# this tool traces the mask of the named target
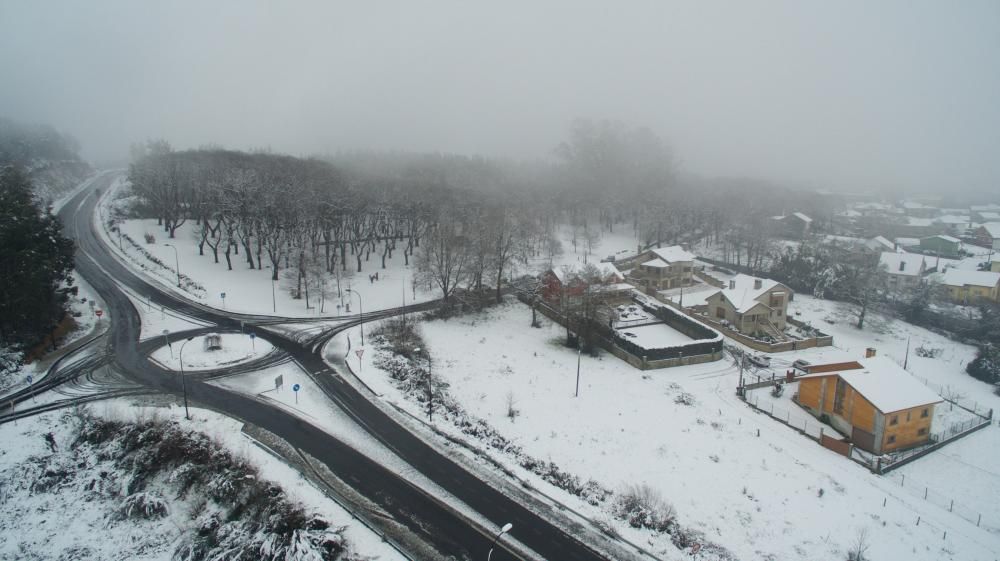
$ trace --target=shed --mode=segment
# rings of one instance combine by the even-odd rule
[[[221,335],[217,333],[209,333],[204,336],[203,341],[204,351],[214,351],[222,349],[222,342]]]

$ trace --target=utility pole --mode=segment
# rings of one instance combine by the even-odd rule
[[[578,353],[578,357],[576,377],[576,386],[575,393],[574,397],[578,397],[579,393],[580,369],[582,349],[578,334],[577,339]]]

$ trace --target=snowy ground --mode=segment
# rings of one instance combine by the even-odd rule
[[[175,540],[191,521],[187,517],[191,499],[171,500],[173,508],[168,518],[154,521],[108,523],[107,515],[119,503],[103,501],[85,488],[64,487],[55,492],[33,492],[28,489],[4,487],[0,504],[0,517],[4,531],[0,533],[0,559],[132,559],[169,561],[172,557]],[[308,511],[320,513],[334,525],[346,526],[346,536],[356,552],[384,561],[405,559],[377,535],[361,525],[347,512],[289,467],[242,436],[241,423],[206,410],[192,409],[192,420],[185,421],[182,409],[147,408],[135,406],[122,399],[88,406],[93,413],[113,419],[128,421],[169,418],[209,435],[236,455],[249,459],[266,478],[281,485],[291,500],[298,502]],[[53,432],[61,451],[73,440],[74,422],[62,412],[54,412],[0,426],[0,440],[6,444],[0,452],[0,478],[5,479],[15,471],[21,471],[30,457],[51,455],[42,437],[46,432]]]
[[[288,317],[332,316],[357,312],[359,299],[365,311],[395,307],[424,301],[440,297],[436,290],[427,290],[426,284],[414,288],[412,280],[414,268],[412,258],[409,266],[405,266],[401,248],[394,252],[385,269],[381,268],[381,256],[373,253],[368,261],[363,261],[363,272],[355,272],[354,257],[348,254],[348,271],[341,273],[339,297],[336,288],[336,280],[333,276],[333,294],[325,302],[322,310],[314,294],[310,301],[311,309],[306,309],[305,299],[293,299],[284,280],[272,283],[270,269],[265,256],[265,269],[249,270],[242,254],[233,256],[233,271],[227,269],[222,251],[216,265],[210,249],[206,246],[204,255],[199,255],[196,236],[197,228],[192,220],[179,227],[173,240],[156,224],[156,220],[126,220],[121,229],[146,251],[164,264],[166,268],[156,265],[125,242],[120,244],[117,234],[98,228],[106,242],[133,267],[145,267],[144,274],[157,282],[165,289],[176,291],[176,267],[179,263],[180,272],[203,287],[204,291],[181,294],[216,308],[251,314],[275,314]],[[106,215],[115,192],[113,187],[102,201],[102,212]],[[145,244],[144,235],[148,233],[154,236],[155,243]],[[368,276],[377,272],[380,280],[370,281]],[[354,290],[358,295],[347,293],[346,288]],[[173,247],[167,247],[166,242],[177,248],[176,256]]]
[[[273,346],[268,342],[259,338],[252,338],[246,334],[222,333],[220,334],[222,349],[208,351],[204,347],[204,336],[197,336],[189,342],[175,342],[168,346],[161,347],[152,353],[151,360],[170,370],[180,370],[181,348],[183,344],[183,368],[188,372],[229,367],[264,356],[272,350]]]
[[[645,349],[658,349],[686,344],[693,341],[691,338],[662,323],[650,325],[618,328],[618,331],[628,340]]]
[[[577,353],[560,345],[564,330],[547,322],[542,329],[529,329],[530,310],[512,303],[481,315],[423,324],[422,331],[433,356],[434,373],[450,384],[449,392],[472,413],[483,418],[533,456],[550,460],[584,478],[593,478],[612,488],[645,482],[662,491],[676,505],[683,525],[703,530],[708,538],[732,550],[739,559],[841,559],[860,527],[878,536],[871,549],[871,558],[992,560],[1000,547],[1000,514],[992,497],[999,486],[995,466],[1000,463],[1000,431],[993,426],[897,471],[924,483],[935,493],[952,496],[963,508],[983,512],[982,528],[913,492],[891,477],[876,476],[740,402],[734,394],[738,373],[728,361],[642,372],[606,354],[598,358],[582,357],[580,395],[574,398]],[[961,372],[974,351],[921,329],[875,317],[864,332],[852,328],[841,304],[797,296],[793,306],[802,318],[834,334],[838,347],[775,355],[776,364],[787,364],[799,357],[817,361],[860,357],[866,347],[875,346],[882,354],[901,361],[907,341],[946,349],[939,359],[910,358],[909,370],[933,383],[957,387],[984,400],[994,400],[987,387]],[[403,400],[365,355],[360,375],[381,394],[420,415],[420,405]],[[958,465],[969,478],[956,485],[947,472]],[[509,394],[521,413],[513,423],[506,415]],[[675,401],[683,392],[695,397],[690,407]]]

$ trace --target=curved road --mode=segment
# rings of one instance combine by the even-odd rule
[[[194,379],[188,382],[189,399],[272,432],[327,465],[339,477],[441,552],[441,558],[484,559],[493,534],[473,523],[402,478],[308,422],[259,401]],[[296,361],[338,406],[415,469],[499,527],[508,522],[513,524],[512,536],[543,557],[554,561],[596,561],[609,558],[475,476],[397,423],[341,377],[319,355],[322,344],[337,331],[328,332],[304,345],[288,337],[257,332]],[[178,395],[181,390],[176,374],[158,368],[147,360],[148,347],[139,345],[140,319],[131,302],[115,283],[121,283],[161,305],[218,325],[220,329],[239,330],[241,320],[250,325],[274,323],[276,318],[225,313],[190,302],[154,287],[115,260],[97,237],[92,222],[97,201],[92,189],[85,189],[59,211],[67,234],[77,240],[77,269],[103,298],[114,320],[107,344],[117,367],[131,379],[147,387]],[[518,558],[500,546],[491,557],[499,561]],[[106,173],[93,184],[105,188],[116,175]]]

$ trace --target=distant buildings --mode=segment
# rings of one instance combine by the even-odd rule
[[[921,254],[889,252],[881,252],[879,261],[880,265],[885,267],[889,288],[898,291],[902,291],[917,288],[922,282],[928,268],[925,257]]]
[[[948,296],[953,302],[963,304],[972,304],[983,301],[1000,302],[1000,272],[964,270],[947,268],[941,278],[941,283],[946,290]]]
[[[551,269],[542,275],[542,297],[546,302],[561,307],[576,305],[588,291],[592,294],[596,292],[604,297],[623,296],[633,289],[632,285],[626,283],[622,274],[613,264],[604,262],[583,265],[567,266]]]
[[[771,218],[775,225],[775,233],[781,236],[793,239],[804,239],[811,231],[813,219],[806,215],[800,212],[795,212],[788,215],[774,216]]]
[[[959,257],[961,253],[962,242],[957,238],[946,235],[935,235],[921,238],[919,246],[922,252],[932,255],[952,258]]]
[[[973,231],[976,239],[983,246],[996,250],[1000,250],[1000,222],[990,222],[981,225]]]

